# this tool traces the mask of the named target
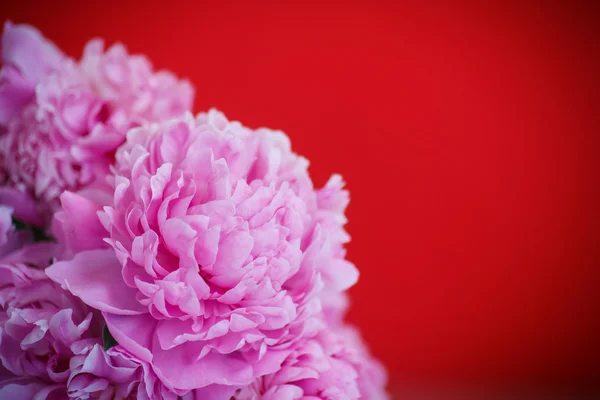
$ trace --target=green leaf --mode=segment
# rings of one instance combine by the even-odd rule
[[[12,223],[15,227],[16,230],[25,230],[29,227],[26,226],[28,225],[16,218],[12,217]]]
[[[47,235],[45,231],[41,228],[34,226],[29,225],[22,221],[18,219],[13,217],[12,222],[15,227],[15,229],[19,231],[23,230],[27,230],[31,231],[33,236],[34,242],[48,241],[53,239]]]
[[[104,327],[102,333],[103,348],[106,351],[115,346],[119,344],[118,343],[114,338],[110,332],[106,324]]]

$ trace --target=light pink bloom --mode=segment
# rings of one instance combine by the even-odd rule
[[[261,377],[247,387],[240,389],[234,397],[235,400],[318,400],[383,400],[388,399],[385,389],[386,378],[384,369],[369,355],[360,338],[354,329],[349,327],[342,327],[337,331],[324,330],[315,337],[302,341],[283,363],[281,369],[275,373]]]
[[[3,34],[2,69],[0,73],[0,131],[6,131],[0,138],[0,177],[9,185],[39,200],[40,210],[48,217],[59,205],[58,198],[64,190],[74,190],[103,184],[116,149],[124,140],[127,129],[151,121],[158,121],[180,115],[191,108],[193,92],[188,82],[178,80],[169,72],[154,72],[146,57],[129,55],[119,43],[104,52],[101,40],[93,40],[87,45],[81,62],[77,62],[65,56],[32,27],[6,23]]]
[[[187,390],[215,385],[245,386],[259,376],[275,372],[298,340],[322,328],[322,321],[314,316],[321,310],[320,292],[324,275],[332,291],[344,291],[357,280],[355,267],[342,258],[339,224],[326,215],[339,212],[338,201],[318,215],[319,200],[306,173],[306,164],[289,150],[289,142],[283,134],[265,129],[253,131],[236,122],[230,122],[218,111],[131,130],[126,145],[117,153],[112,204],[99,213],[102,226],[94,213],[101,207],[86,197],[70,193],[63,194],[63,211],[57,214],[56,233],[74,259],[52,265],[46,273],[91,306],[101,310],[114,337],[130,353],[150,364],[166,386],[181,393]],[[321,198],[334,198],[341,189],[339,182],[328,186]]]
[[[62,392],[70,375],[69,362],[73,354],[71,346],[82,338],[99,335],[99,321],[97,316],[93,318],[93,314],[86,305],[49,279],[40,267],[45,267],[51,260],[55,252],[55,244],[42,242],[30,245],[5,257],[0,263],[0,360],[4,368],[2,379],[4,393],[23,392],[23,396],[14,398],[26,398],[30,392],[41,398],[57,390]]]

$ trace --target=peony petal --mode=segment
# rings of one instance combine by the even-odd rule
[[[210,385],[203,388],[194,390],[189,393],[190,394],[182,396],[182,400],[217,400],[230,399],[235,398],[234,396],[239,387],[231,385]]]
[[[0,187],[0,204],[10,206],[13,210],[14,217],[28,224],[36,226],[42,226],[43,222],[36,208],[35,201],[27,194],[15,189],[8,187]]]
[[[141,360],[147,362],[151,362],[153,358],[151,350],[152,343],[158,321],[153,318],[150,314],[130,315],[119,315],[104,312],[103,316],[111,334],[120,345],[132,354]]]
[[[65,243],[72,252],[75,253],[86,250],[101,249],[107,247],[102,239],[108,235],[101,223],[97,213],[100,207],[90,200],[80,195],[66,191],[60,197],[62,205],[62,210],[55,215],[57,223],[53,225],[53,229],[61,229],[62,231],[60,236],[64,238]]]
[[[254,241],[251,235],[245,231],[234,231],[221,241],[216,261],[213,266],[212,269],[213,274],[221,274],[236,270],[242,267],[244,263],[248,258],[253,247]]]
[[[359,276],[359,272],[355,265],[348,261],[343,259],[339,260],[332,260],[330,266],[322,272],[327,282],[331,284],[333,289],[341,292],[346,290],[353,286],[358,280]]]
[[[105,312],[123,315],[134,315],[141,314],[148,311],[135,299],[136,290],[124,284],[121,274],[121,266],[111,248],[106,250],[91,250],[78,253],[72,260],[55,263],[46,269],[46,273],[50,278],[59,283],[73,294],[83,300],[86,304]]]
[[[64,56],[52,43],[45,39],[37,29],[27,25],[14,25],[9,22],[5,22],[4,31],[2,37],[2,63],[6,65],[12,65],[16,67],[26,79],[34,85],[53,71],[59,68]]]
[[[35,95],[34,87],[24,79],[16,68],[6,65],[0,72],[0,124],[7,125],[16,117],[20,114],[23,107],[27,105]]]
[[[198,356],[203,345],[197,342],[188,342],[167,351],[154,347],[153,367],[158,376],[168,387],[188,390],[200,388],[215,384],[228,385],[249,385],[253,378],[253,366],[238,355],[227,355],[211,352],[198,361]]]

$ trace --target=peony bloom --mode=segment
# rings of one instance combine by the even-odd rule
[[[323,188],[315,189],[308,173],[308,161],[292,152],[289,138],[282,132],[263,128],[252,130],[214,110],[193,117],[189,112],[193,95],[190,85],[167,72],[154,72],[146,57],[130,55],[120,43],[105,50],[101,40],[90,40],[79,62],[68,57],[32,27],[6,22],[2,36],[0,90],[0,398],[42,399],[252,400],[385,399],[385,371],[372,359],[357,332],[342,322],[349,302],[346,290],[358,280],[358,271],[346,258],[345,244],[351,239],[344,228],[349,197],[341,177],[335,174]],[[49,228],[57,243],[46,241]]]
[[[300,342],[294,350],[283,363],[281,369],[275,373],[261,377],[247,387],[243,388],[234,396],[234,400],[298,400],[302,399],[345,400],[367,399],[372,400],[383,400],[388,398],[385,389],[386,376],[383,369],[368,353],[354,329],[349,327],[342,327],[336,331],[324,330],[315,337]]]
[[[65,246],[65,260],[51,266],[46,273],[89,305],[102,311],[110,331],[124,349],[152,367],[165,386],[181,395],[194,388],[222,388],[248,385],[260,376],[276,372],[297,341],[322,329],[320,293],[325,280],[331,292],[342,292],[357,281],[357,272],[353,265],[345,260],[341,247],[347,239],[339,231],[343,222],[337,215],[345,205],[340,203],[341,181],[337,178],[319,195],[314,191],[306,170],[306,162],[291,152],[287,138],[283,133],[264,129],[253,131],[213,110],[194,119],[191,115],[161,124],[155,124],[130,130],[126,144],[117,152],[113,183],[114,197],[102,210],[97,201],[70,192],[62,195],[63,210],[56,215],[55,234]]]
[[[113,347],[105,351],[100,344],[93,340],[83,340],[78,342],[72,347],[76,355],[71,358],[70,365],[71,374],[67,386],[67,393],[70,399],[127,399],[150,400],[177,400],[178,396],[164,387],[157,378],[148,364],[141,361],[132,356],[120,346]]]
[[[6,22],[2,39],[2,69],[0,73],[0,178],[7,184],[37,199],[40,209],[47,219],[59,205],[58,198],[64,190],[75,190],[103,184],[116,149],[124,140],[127,129],[151,121],[158,121],[182,114],[191,107],[193,94],[191,87],[186,81],[179,81],[169,72],[154,72],[146,57],[129,55],[120,43],[104,52],[102,41],[94,40],[87,45],[80,63],[69,59],[32,27]]]
[[[0,126],[7,126],[12,119],[18,117],[22,108],[35,97],[35,86],[49,75],[58,71],[65,57],[62,52],[40,34],[36,29],[23,25],[15,25],[6,21],[2,38],[1,59],[3,66],[0,72]]]
[[[0,358],[3,368],[0,386],[0,398],[58,398],[54,396],[64,395],[67,382],[70,375],[69,363],[73,353],[70,347],[80,339],[93,336],[98,330],[98,318],[80,301],[48,278],[40,267],[46,266],[56,251],[56,245],[45,242],[30,245],[11,254],[0,262]],[[20,394],[12,397],[8,394]]]

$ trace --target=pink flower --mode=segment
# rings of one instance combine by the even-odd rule
[[[128,398],[142,400],[178,400],[178,396],[164,387],[154,374],[150,366],[132,356],[120,346],[113,347],[106,351],[99,344],[92,340],[88,341],[82,340],[73,346],[76,355],[71,358],[70,365],[71,374],[67,386],[67,391],[69,398],[78,399],[124,399]]]
[[[233,399],[238,400],[298,400],[302,399],[345,400],[363,399],[368,400],[384,400],[388,398],[385,389],[386,378],[384,369],[370,357],[355,330],[349,327],[343,327],[337,331],[324,330],[315,337],[302,341],[283,363],[281,369],[275,373],[261,377],[247,387],[240,389]]]
[[[131,355],[120,344],[105,351],[95,340],[82,340],[71,346],[76,354],[71,358],[70,365],[71,374],[67,386],[67,395],[73,399],[126,399],[149,400],[230,400],[238,388],[234,387],[213,385],[202,389],[193,390],[181,395],[167,389],[157,377],[149,364]]]
[[[81,64],[81,68],[85,76],[89,77],[90,85],[99,97],[110,104],[118,104],[119,109],[130,119],[138,123],[149,121],[159,121],[181,115],[185,112],[190,110],[193,99],[193,89],[187,81],[179,81],[172,73],[165,71],[154,72],[150,63],[146,57],[139,55],[129,55],[125,47],[121,44],[115,44],[105,52],[103,41],[95,38],[86,45]]]
[[[15,25],[6,21],[2,38],[2,49],[1,58],[3,66],[0,72],[0,125],[6,125],[19,114],[22,107],[33,99],[35,95],[35,85],[47,76],[59,70],[61,63],[65,57],[60,50],[47,40],[35,29],[25,25]]]
[[[63,194],[63,211],[57,214],[56,234],[67,247],[67,258],[74,253],[73,259],[53,264],[47,274],[91,306],[102,311],[110,330],[121,346],[144,362],[151,364],[156,374],[168,388],[182,394],[189,390],[217,385],[234,386],[247,385],[262,375],[275,372],[298,340],[322,328],[323,322],[315,316],[321,309],[320,293],[323,275],[334,291],[344,291],[356,281],[358,275],[353,265],[343,259],[337,223],[323,223],[330,218],[318,213],[319,201],[306,172],[306,163],[290,151],[288,139],[281,133],[264,129],[252,131],[236,122],[229,122],[220,112],[212,111],[194,119],[191,115],[165,123],[133,129],[128,134],[128,142],[118,151],[114,180],[114,199],[96,218],[99,205],[85,197],[70,193]],[[337,194],[342,185],[327,189]]]
[[[55,245],[44,242],[27,246],[0,261],[0,360],[5,370],[1,379],[4,393],[24,393],[35,392],[39,398],[45,398],[42,394],[63,390],[70,375],[69,362],[73,354],[71,347],[77,341],[98,332],[97,318],[81,301],[62,289],[47,277],[42,269],[36,268],[46,266],[55,253]]]
[[[130,56],[119,43],[104,53],[102,41],[93,40],[87,46],[80,64],[67,58],[34,28],[6,23],[3,35],[2,68],[0,72],[0,131],[6,131],[0,138],[0,177],[9,185],[37,199],[41,210],[47,218],[59,205],[58,198],[64,190],[75,190],[103,184],[116,149],[124,140],[127,129],[151,121],[158,121],[182,114],[192,106],[193,91],[187,81],[179,81],[169,72],[153,72],[149,61],[141,56]]]
[[[3,378],[0,381],[0,399],[7,399],[32,400],[61,400],[67,398],[65,385],[61,384],[48,384],[33,378],[25,377],[13,377],[9,378],[4,375],[0,375]]]

